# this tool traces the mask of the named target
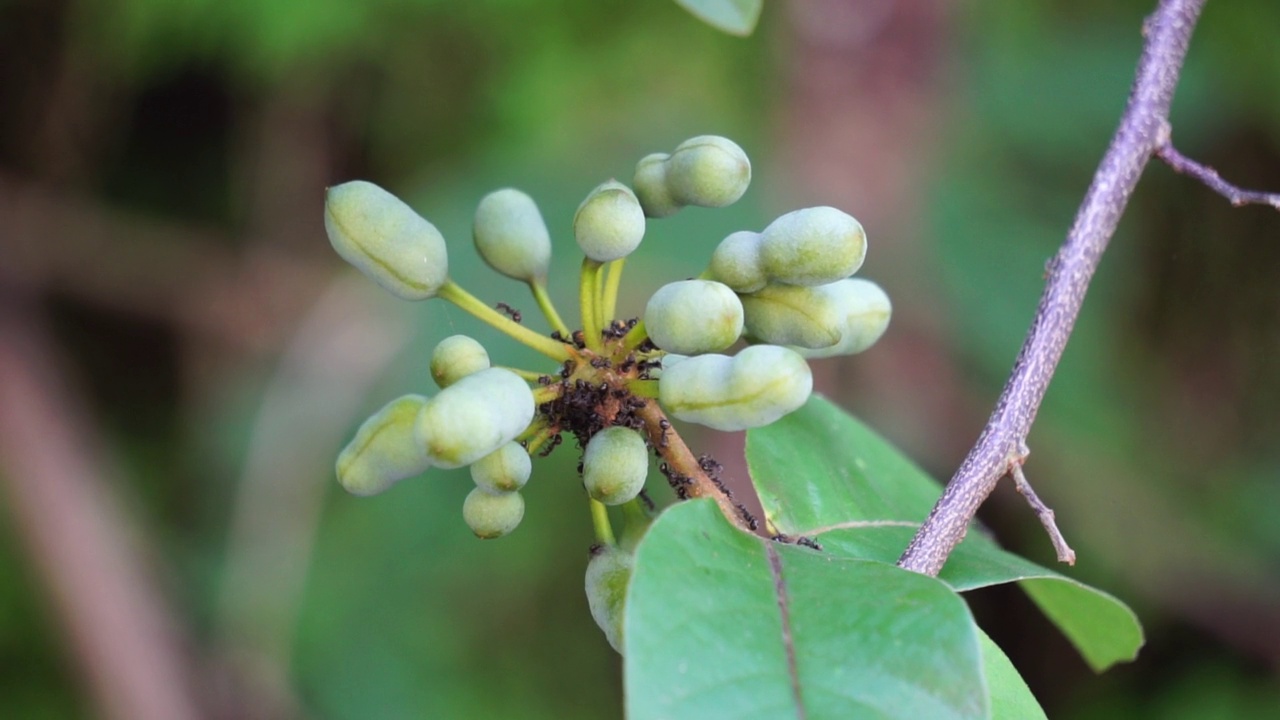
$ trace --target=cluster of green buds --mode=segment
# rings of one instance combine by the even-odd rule
[[[616,318],[616,303],[626,257],[641,245],[648,219],[666,217],[686,206],[721,207],[739,200],[751,180],[750,161],[738,145],[722,137],[700,136],[680,144],[672,153],[646,156],[637,166],[632,188],[611,179],[590,192],[573,217],[573,233],[583,256],[578,287],[580,329],[569,329],[549,297],[547,283],[552,247],[550,234],[534,200],[517,189],[501,189],[482,198],[475,213],[473,240],[482,259],[497,272],[527,284],[550,329],[545,335],[524,325],[522,315],[506,303],[487,305],[449,278],[446,241],[437,229],[398,198],[370,182],[352,181],[328,189],[324,224],[337,253],[395,296],[411,300],[442,298],[553,360],[554,367],[546,372],[496,365],[478,341],[460,334],[445,339],[433,350],[429,368],[439,392],[396,398],[369,418],[337,459],[337,478],[355,495],[373,495],[429,469],[469,467],[475,486],[464,502],[462,516],[477,537],[494,538],[513,532],[524,516],[523,489],[531,474],[532,457],[549,455],[569,433],[583,451],[579,470],[597,537],[585,581],[592,614],[616,649],[622,651],[621,610],[635,545],[652,519],[654,506],[643,491],[652,451],[659,459],[659,468],[679,498],[713,497],[730,520],[745,530],[759,530],[757,520],[727,491],[713,458],[692,453],[672,424],[671,418],[727,431],[764,426],[803,405],[813,389],[807,358],[852,354],[867,349],[886,329],[891,311],[887,295],[872,282],[850,278],[865,258],[866,237],[858,221],[833,207],[818,207],[786,213],[759,232],[739,231],[721,240],[700,276],[657,289],[639,318]],[[619,506],[623,529],[615,534],[609,506]],[[746,345],[735,354],[727,354],[741,339]]]

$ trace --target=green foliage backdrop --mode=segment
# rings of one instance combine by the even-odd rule
[[[621,306],[635,311],[663,277],[695,274],[718,239],[731,230],[760,227],[787,190],[782,116],[792,100],[790,6],[767,2],[757,32],[744,40],[713,31],[673,2],[356,0],[16,2],[0,8],[0,186],[45,189],[148,233],[175,227],[154,257],[105,252],[91,274],[70,271],[43,296],[141,538],[197,648],[216,643],[230,519],[261,403],[287,335],[230,348],[127,306],[129,267],[174,268],[173,287],[196,294],[205,278],[174,260],[206,239],[230,256],[251,255],[263,233],[253,177],[296,171],[289,157],[324,168],[311,196],[281,201],[273,224],[295,234],[291,262],[337,272],[320,227],[321,185],[364,176],[408,198],[450,238],[459,282],[528,306],[515,283],[495,282],[467,250],[471,209],[484,191],[511,184],[533,192],[560,243],[580,196],[607,176],[626,179],[636,158],[699,132],[737,138],[756,164],[758,185],[731,211],[683,216],[655,225]],[[1273,299],[1280,258],[1276,217],[1261,208],[1235,210],[1197,184],[1153,166],[1110,250],[1032,438],[1031,474],[1082,557],[1070,574],[1131,602],[1149,635],[1139,660],[1098,677],[1021,593],[992,589],[966,594],[973,612],[1054,718],[1264,718],[1280,703],[1275,684],[1280,482],[1280,307]],[[307,716],[330,718],[473,717],[620,717],[621,665],[588,617],[581,576],[590,536],[569,452],[534,470],[525,525],[505,541],[475,542],[458,516],[469,482],[459,473],[437,473],[375,499],[353,499],[327,486],[299,614],[279,621],[293,631],[286,682]],[[948,394],[962,399],[956,417],[911,419],[861,399],[887,377],[861,373],[829,388],[836,400],[907,448],[933,477],[946,478],[982,423],[1031,317],[1045,261],[1060,240],[1123,105],[1149,1],[1029,3],[969,2],[948,10],[937,45],[950,54],[930,108],[945,120],[908,212],[924,222],[921,272],[884,278],[894,301],[937,308],[937,322],[892,327],[886,341],[942,347]],[[1280,57],[1273,48],[1280,7],[1271,0],[1208,3],[1174,110],[1179,146],[1245,185],[1280,189]],[[60,623],[0,494],[0,702],[7,716],[54,719],[93,715]],[[460,331],[511,349],[457,313],[409,308],[396,316],[409,330],[407,345],[369,391],[363,410],[430,384],[424,356],[442,335]],[[982,516],[1006,547],[1051,566],[1050,550],[1030,512],[1000,492]],[[275,302],[305,305],[316,291],[291,274],[273,282]],[[948,447],[915,447],[923,426],[942,422]],[[872,247],[895,242],[897,226],[870,227]],[[989,673],[993,691],[1022,692],[1005,673]],[[314,445],[326,466],[340,447]],[[262,130],[281,111],[285,133]],[[565,252],[552,272],[573,277]],[[1001,666],[981,639],[987,670]],[[251,338],[255,311],[237,319]],[[903,537],[882,541],[886,561]]]

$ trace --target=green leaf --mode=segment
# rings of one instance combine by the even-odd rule
[[[986,634],[979,630],[983,667],[989,690],[992,715],[992,720],[1047,720],[1045,713],[1019,673],[1001,649]]]
[[[894,563],[940,495],[942,487],[876,433],[825,399],[815,396],[802,408],[769,426],[748,432],[747,461],[769,525],[781,533],[816,537],[831,556]],[[959,591],[1016,581],[1067,636],[1094,670],[1100,671],[1119,661],[1132,660],[1143,641],[1140,625],[1130,609],[1110,595],[1002,550],[978,528],[972,528],[938,577]]]
[[[697,17],[713,27],[727,33],[742,36],[750,35],[757,23],[763,4],[763,0],[676,0],[676,2]]]
[[[965,603],[942,582],[879,562],[838,557],[745,534],[729,524],[711,500],[694,500],[669,508],[655,523],[639,547],[625,613],[625,679],[627,716],[632,720],[655,718],[911,718],[987,718],[988,710],[977,631]]]

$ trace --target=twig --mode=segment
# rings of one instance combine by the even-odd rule
[[[1166,122],[1161,143],[1156,147],[1155,154],[1176,172],[1189,176],[1199,181],[1228,200],[1233,206],[1238,207],[1250,204],[1264,204],[1280,210],[1280,193],[1270,193],[1243,189],[1224,180],[1217,171],[1181,154],[1172,144],[1170,131]]]
[[[1144,25],[1145,43],[1128,103],[1113,139],[1096,172],[1064,243],[1047,267],[1047,281],[1033,322],[999,400],[984,430],[898,563],[902,568],[937,576],[953,548],[962,540],[980,504],[988,497],[1001,477],[1012,472],[1018,450],[1024,443],[1074,324],[1092,276],[1144,168],[1161,143],[1182,64],[1204,0],[1163,0]]]
[[[1016,490],[1021,493],[1037,515],[1049,536],[1054,547],[1059,561],[1074,566],[1076,554],[1066,541],[1055,521],[1055,513],[1036,494],[1024,475],[1022,467],[1031,450],[1024,444],[1019,447],[1015,457],[1011,459],[1010,473],[1015,481]]]

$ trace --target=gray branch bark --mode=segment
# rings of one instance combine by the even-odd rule
[[[1163,0],[1144,25],[1145,44],[1130,97],[1118,128],[1098,168],[1065,241],[1047,267],[1047,281],[1035,317],[1000,398],[984,430],[898,563],[902,568],[937,576],[954,547],[962,540],[976,512],[1014,462],[1022,462],[1018,451],[1027,437],[1077,317],[1091,279],[1145,167],[1166,136],[1169,111],[1189,42],[1205,0]]]

